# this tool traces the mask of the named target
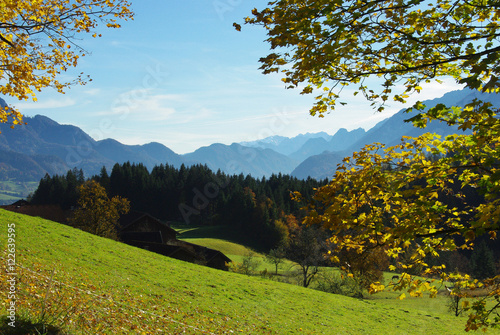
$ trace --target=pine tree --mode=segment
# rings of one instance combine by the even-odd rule
[[[496,268],[493,253],[484,240],[483,240],[473,252],[471,256],[471,273],[473,277],[480,280],[494,277],[496,272]]]
[[[100,171],[100,174],[98,180],[99,182],[106,190],[108,193],[110,190],[110,178],[108,174],[107,170],[105,166],[103,166]]]

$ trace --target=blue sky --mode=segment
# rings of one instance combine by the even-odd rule
[[[377,113],[369,107],[369,103],[346,92],[347,105],[321,119],[309,116],[308,111],[313,102],[313,96],[301,96],[298,90],[286,90],[278,75],[264,76],[259,69],[258,59],[267,55],[269,48],[265,41],[265,31],[261,27],[243,26],[242,32],[235,31],[232,22],[242,23],[253,7],[263,9],[268,1],[254,0],[190,0],[186,1],[144,0],[131,0],[136,19],[123,24],[122,29],[104,29],[99,31],[104,37],[94,39],[87,35],[79,44],[91,53],[82,59],[76,69],[64,75],[69,80],[82,71],[93,79],[86,86],[74,86],[63,95],[50,90],[39,93],[37,102],[10,102],[28,117],[38,114],[45,115],[60,123],[79,126],[97,140],[112,138],[126,144],[143,144],[155,141],[163,144],[180,154],[187,153],[216,142],[225,144],[255,140],[274,135],[293,137],[301,133],[324,131],[332,135],[340,128],[355,129],[361,127],[367,129],[404,107],[399,103],[390,104],[384,113]],[[442,85],[434,84],[427,85],[419,96],[410,101],[439,97],[448,91],[460,88],[450,81]]]

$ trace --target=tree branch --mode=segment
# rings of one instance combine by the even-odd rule
[[[1,34],[0,35],[0,40],[1,40],[6,43],[10,46],[13,47],[15,46],[12,42],[8,40]]]

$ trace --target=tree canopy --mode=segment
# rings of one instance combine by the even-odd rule
[[[79,207],[75,210],[71,219],[71,223],[76,227],[96,235],[117,240],[118,234],[117,225],[121,214],[127,214],[130,208],[130,204],[127,199],[117,196],[110,199],[107,194],[105,189],[97,182],[93,180],[89,180],[78,186],[79,197],[78,202]]]
[[[411,108],[417,113],[408,119],[417,127],[424,127],[430,122],[442,122],[458,129],[456,134],[444,138],[428,133],[416,138],[403,138],[399,145],[388,147],[380,142],[366,146],[339,166],[330,184],[320,188],[311,199],[296,193],[297,199],[307,202],[305,223],[321,225],[331,231],[332,259],[336,259],[344,252],[364,253],[379,248],[394,260],[391,269],[402,272],[399,281],[391,287],[398,290],[406,288],[412,296],[421,296],[425,290],[436,295],[436,287],[414,275],[417,268],[430,279],[460,281],[460,286],[472,289],[482,286],[488,295],[471,303],[463,300],[463,308],[471,312],[466,326],[467,330],[499,325],[500,289],[497,276],[478,280],[438,265],[432,265],[428,260],[448,251],[472,249],[478,236],[485,236],[495,240],[500,222],[500,144],[499,108],[478,99],[461,106],[448,106],[441,104],[429,109],[419,101]],[[447,76],[468,88],[485,92],[498,92],[500,64],[499,21],[500,7],[497,1],[460,0],[314,1],[281,0],[269,2],[269,8],[252,11],[253,16],[246,18],[246,23],[262,25],[266,29],[272,53],[260,59],[264,73],[281,72],[288,88],[301,87],[301,94],[316,93],[316,101],[309,113],[320,116],[334,109],[346,86],[355,85],[355,93],[362,93],[375,109],[382,111],[387,100],[405,102],[410,93],[420,92],[422,84]],[[373,283],[370,289],[374,292],[386,288],[381,283]]]
[[[121,27],[117,20],[131,19],[130,3],[125,0],[73,0],[69,1],[53,0],[34,1],[30,0],[0,0],[0,94],[14,97],[21,100],[32,99],[36,101],[36,92],[48,87],[52,87],[62,94],[69,85],[76,83],[83,84],[87,81],[81,75],[72,82],[63,82],[59,80],[60,74],[77,65],[80,57],[85,56],[85,51],[76,43],[82,34],[90,34],[94,37],[101,36],[94,31],[101,24],[111,28]],[[12,108],[6,108],[0,112],[0,122],[12,122],[12,126],[22,123],[22,114]]]
[[[273,52],[260,59],[264,73],[281,72],[287,87],[293,88],[303,84],[301,94],[319,93],[311,114],[322,114],[334,108],[342,88],[348,85],[357,85],[357,92],[361,92],[381,110],[385,101],[392,99],[403,102],[409,93],[421,90],[420,84],[445,76],[450,76],[472,88],[498,89],[499,63],[499,4],[495,1],[474,0],[470,1],[444,0],[431,1],[417,0],[328,1],[304,0],[282,0],[269,2],[270,7],[262,10],[253,9],[251,17],[246,17],[246,23],[262,25],[267,31],[269,43]],[[372,85],[368,86],[366,80],[371,77],[381,78],[376,88]]]

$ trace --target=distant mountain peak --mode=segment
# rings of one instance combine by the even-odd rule
[[[349,143],[350,145],[341,150],[321,154],[307,158],[292,172],[292,176],[299,178],[304,178],[311,177],[319,179],[332,176],[335,172],[337,165],[342,162],[342,157],[351,156],[353,152],[358,151],[367,144],[378,142],[391,146],[400,143],[401,137],[406,136],[416,137],[426,132],[436,133],[442,136],[453,134],[458,132],[457,128],[451,127],[437,121],[430,122],[425,129],[416,128],[410,123],[403,122],[412,116],[406,113],[407,108],[403,108],[399,112],[380,122],[366,132],[359,130],[350,131],[350,134],[363,135],[357,140]],[[439,98],[423,101],[428,109],[441,103],[447,106],[463,106],[477,98],[483,101],[491,102],[495,106],[500,107],[500,94],[490,93],[490,94],[468,89],[450,91]],[[336,134],[332,140],[336,140]],[[340,143],[346,140],[338,141]]]
[[[57,125],[59,125],[59,123],[52,119],[46,116],[40,114],[36,114],[36,115],[32,117],[33,120],[42,121]]]

